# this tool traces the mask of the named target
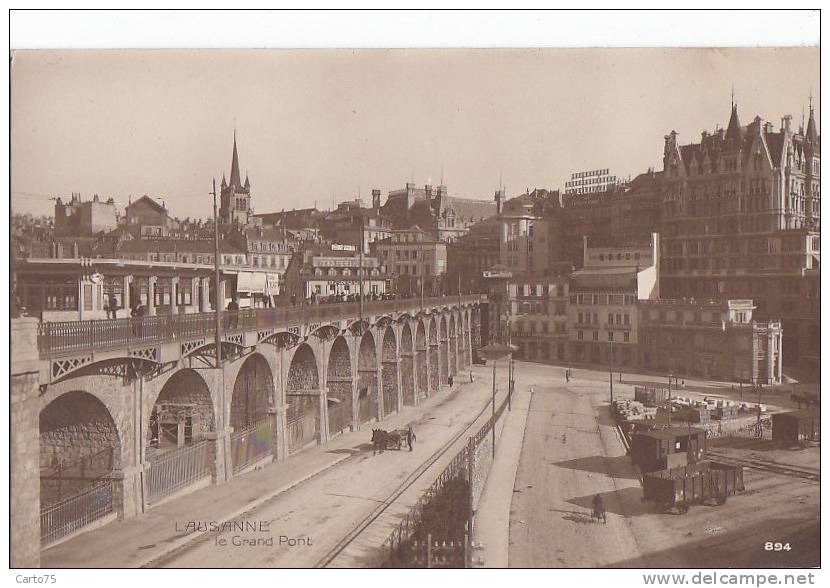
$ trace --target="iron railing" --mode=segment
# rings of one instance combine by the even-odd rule
[[[305,446],[311,444],[319,436],[319,415],[315,412],[307,412],[297,418],[288,421],[287,425],[289,440],[289,453],[292,454],[302,450]]]
[[[231,439],[231,451],[233,467],[233,472],[237,473],[272,453],[272,418],[266,418],[261,421],[232,434]]]
[[[98,351],[132,347],[179,339],[188,339],[213,336],[215,332],[215,312],[154,316],[135,318],[55,322],[44,322],[39,325],[38,346],[41,356],[47,358],[81,352]],[[334,320],[356,318],[359,314],[358,302],[343,303],[290,306],[266,309],[243,309],[236,311],[225,311],[221,313],[222,330],[227,334],[260,329],[285,328],[296,325],[323,323]],[[380,301],[369,301],[364,304],[364,312],[367,316],[399,312],[417,312],[422,306],[420,298],[409,298]],[[423,308],[458,304],[459,298],[463,305],[482,301],[481,295],[464,295],[460,297],[433,297],[424,299]]]
[[[110,478],[98,482],[90,488],[60,502],[43,509],[40,514],[41,540],[41,545],[46,546],[73,533],[113,512],[114,508],[113,493],[113,482]]]
[[[351,426],[352,412],[351,403],[340,402],[335,405],[330,404],[328,408],[329,436],[337,435],[347,429]]]
[[[212,471],[210,460],[210,441],[202,440],[187,446],[164,453],[149,461],[146,479],[147,502],[151,504],[211,475]]]
[[[382,545],[385,563],[395,565],[404,564],[408,567],[423,567],[422,562],[404,559],[414,553],[412,546],[423,531],[424,516],[430,502],[436,498],[447,484],[461,476],[472,483],[467,486],[469,506],[475,513],[487,475],[492,464],[491,449],[492,438],[490,433],[503,414],[509,401],[505,397],[494,413],[454,456],[428,489],[421,496],[386,539]],[[472,529],[467,529],[468,540]]]

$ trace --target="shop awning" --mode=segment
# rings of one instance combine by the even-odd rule
[[[237,280],[237,292],[244,292],[254,294],[264,294],[266,286],[266,273],[243,272],[239,272]]]

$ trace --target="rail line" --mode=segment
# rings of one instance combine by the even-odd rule
[[[758,459],[740,458],[725,455],[721,453],[709,451],[710,456],[720,462],[730,465],[741,466],[760,471],[777,475],[799,478],[809,482],[820,484],[820,473],[806,469],[772,462]]]
[[[352,543],[359,537],[362,532],[384,512],[408,489],[463,436],[478,422],[491,403],[487,402],[481,410],[470,423],[434,452],[428,460],[424,462],[414,471],[385,499],[370,513],[364,518],[315,564],[313,568],[325,568]]]

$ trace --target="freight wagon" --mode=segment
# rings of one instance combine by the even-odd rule
[[[669,512],[685,513],[691,504],[723,504],[729,496],[745,490],[742,467],[707,461],[702,461],[691,466],[647,473],[643,478],[643,491],[644,499],[656,502]]]

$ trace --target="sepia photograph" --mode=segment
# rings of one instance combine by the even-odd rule
[[[95,43],[10,44],[9,457],[10,568],[53,570],[109,568],[487,568],[640,569],[632,584],[750,583],[811,584],[821,563],[820,470],[820,161],[821,79],[818,11],[722,13],[735,43],[667,42],[674,22],[720,18],[720,13],[545,12],[546,26],[574,16],[572,39],[595,18],[621,23],[664,17],[667,31],[641,42],[575,44],[530,30],[531,42],[420,43],[417,31],[390,24],[379,41],[326,43],[310,32],[308,43],[246,39],[246,23],[296,18],[341,20],[345,31],[360,27],[351,13],[230,12],[205,15],[232,30],[236,45]],[[739,30],[790,18],[806,25],[803,43],[743,42]],[[441,25],[443,18],[497,21],[526,16],[508,12],[365,14]],[[200,13],[115,14],[114,18],[137,28],[150,16],[198,29]],[[729,582],[729,569],[754,570],[743,582]],[[85,19],[91,15],[51,13],[52,20]]]

